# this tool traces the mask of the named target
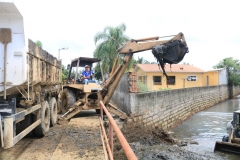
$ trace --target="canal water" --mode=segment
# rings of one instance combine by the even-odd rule
[[[226,127],[228,122],[232,120],[233,115],[233,111],[240,110],[240,95],[233,99],[230,99],[215,105],[203,111],[199,112],[191,117],[181,125],[174,129],[169,132],[173,138],[178,140],[188,142],[188,146],[183,147],[190,151],[191,151],[212,156],[218,159],[222,159],[239,160],[240,156],[226,153],[213,152],[216,141],[222,141],[222,137],[227,134]],[[195,141],[199,144],[190,144],[189,141]]]

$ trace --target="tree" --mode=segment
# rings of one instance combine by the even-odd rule
[[[149,64],[151,63],[142,57],[137,57],[139,58],[135,61],[135,65],[138,64]]]
[[[111,71],[114,61],[118,54],[117,49],[130,39],[124,34],[124,33],[126,29],[126,25],[125,24],[121,24],[120,26],[114,27],[109,26],[105,27],[103,32],[100,32],[95,35],[94,39],[95,45],[97,45],[95,50],[94,53],[94,57],[99,58],[101,58],[102,62],[103,75],[104,74],[109,74]],[[97,68],[94,70],[98,71]]]
[[[99,64],[97,64],[95,68],[95,73],[94,77],[99,80],[102,78],[101,72]]]
[[[240,85],[240,61],[236,59],[231,58],[233,57],[230,57],[226,58],[220,61],[217,65],[213,66],[214,69],[221,68],[226,68],[228,75],[228,83],[231,85]]]
[[[62,65],[62,82],[64,82],[64,79],[65,81],[68,73],[68,70],[66,69],[64,65]]]
[[[41,41],[38,40],[35,42],[38,47],[42,48],[42,44]]]

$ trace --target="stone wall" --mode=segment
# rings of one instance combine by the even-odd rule
[[[235,96],[239,94],[240,92],[240,86],[235,87],[237,86],[233,86],[233,88],[232,93],[233,91],[233,96]]]
[[[127,88],[127,75],[125,74],[116,90],[112,99],[117,106],[126,113],[135,115],[134,122],[143,125],[148,125],[155,126],[159,127],[163,129],[171,129],[177,126],[197,112],[205,109],[229,98],[230,94],[228,85],[213,86],[205,87],[199,87],[180,89],[164,91],[160,91],[144,93],[127,93],[125,89]],[[240,94],[240,87],[234,87],[231,89],[234,96]],[[133,121],[132,119],[128,119],[129,122]]]

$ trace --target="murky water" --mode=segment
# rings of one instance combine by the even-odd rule
[[[188,150],[203,154],[207,154],[216,157],[216,159],[230,159],[234,160],[236,159],[240,159],[240,156],[234,155],[232,154],[216,152],[216,153],[213,152],[216,141],[222,141],[222,137],[227,134],[226,127],[227,123],[231,120],[233,115],[233,111],[240,110],[240,95],[234,99],[231,99],[215,105],[209,108],[194,115],[181,125],[171,131],[172,137],[176,139],[185,141],[190,142],[191,140],[196,141],[199,143],[198,145],[194,144],[190,144],[184,148]]]

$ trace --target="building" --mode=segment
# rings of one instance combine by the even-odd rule
[[[210,70],[204,73],[204,86],[210,86],[219,85],[223,85],[228,84],[228,76],[226,68],[218,68],[220,69],[216,69]]]
[[[137,64],[137,65],[133,71],[137,72],[138,78],[138,82],[140,82],[146,85],[147,85],[148,89],[151,90],[159,90],[168,88],[173,89],[196,87],[204,86],[204,75],[205,71],[194,66],[185,64],[175,64],[171,65],[167,64],[165,66],[165,70],[169,78],[167,81],[166,77],[163,74],[163,73],[162,69],[157,65],[159,64]]]

